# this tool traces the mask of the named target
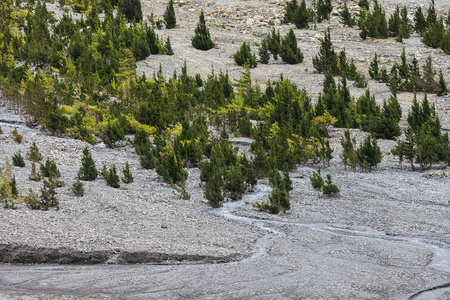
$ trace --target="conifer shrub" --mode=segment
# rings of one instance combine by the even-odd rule
[[[113,164],[106,173],[105,175],[105,179],[108,186],[110,186],[114,188],[119,188],[120,186],[120,179],[117,173],[117,170],[115,164]]]
[[[55,207],[53,208],[59,209],[59,201],[56,196],[57,196],[57,192],[56,189],[57,185],[56,180],[54,177],[49,177],[47,181],[45,178],[43,182],[43,186],[41,189],[40,200],[40,204],[38,205],[38,209],[45,210],[49,210],[47,209]]]
[[[33,162],[38,162],[42,160],[43,158],[42,154],[41,154],[37,145],[36,142],[33,142],[33,143],[30,147],[27,153],[27,159]]]
[[[321,169],[319,165],[317,173],[316,171],[313,171],[312,176],[310,176],[310,180],[313,188],[319,192],[319,194],[322,190],[324,185],[324,181],[321,175]]]
[[[13,131],[11,132],[11,136],[14,141],[19,144],[21,144],[22,143],[23,135],[19,134],[17,127],[14,127]]]
[[[340,22],[345,26],[347,26],[351,27],[357,24],[357,23],[355,19],[351,14],[348,8],[346,1],[344,1],[344,5],[341,9],[341,11],[339,14],[340,18]]]
[[[123,171],[123,174],[122,181],[126,184],[132,183],[134,180],[134,178],[130,170],[128,160],[125,164],[125,166],[122,171]]]
[[[297,43],[297,39],[292,29],[292,27],[286,36],[285,36],[281,42],[280,51],[280,56],[284,62],[288,63],[289,64],[297,64],[302,62],[304,57],[302,52],[299,47],[298,49]]]
[[[39,195],[33,191],[30,187],[29,192],[24,198],[24,202],[28,208],[37,210],[40,209],[41,209],[41,202],[39,198]]]
[[[268,45],[267,38],[264,38],[261,43],[261,45],[259,49],[260,63],[264,64],[268,64],[270,59],[270,55]]]
[[[176,19],[173,0],[169,0],[169,2],[166,7],[166,9],[163,15],[164,21],[165,24],[167,29],[172,29],[176,27]]]
[[[84,191],[85,193],[84,187],[84,183],[79,180],[81,179],[76,179],[78,180],[74,182],[71,188],[68,189],[71,191],[72,191],[73,195],[79,197],[85,196],[84,195]]]
[[[20,151],[16,153],[12,156],[12,162],[14,166],[21,167],[25,167],[25,162],[23,156],[22,156]]]
[[[131,22],[138,23],[143,20],[142,19],[142,14],[141,1],[139,0],[118,0],[118,8],[121,13]]]
[[[213,208],[217,208],[222,206],[222,203],[224,199],[222,187],[223,187],[223,180],[222,176],[220,172],[217,172],[219,170],[215,170],[216,172],[212,172],[210,178],[206,181],[204,193],[205,197]]]
[[[206,25],[204,14],[203,10],[202,9],[199,17],[199,21],[195,30],[195,34],[193,38],[192,39],[192,44],[194,48],[201,50],[206,51],[212,48],[213,48],[214,44],[210,36],[209,30]]]
[[[244,183],[244,177],[241,170],[241,166],[239,165],[235,165],[237,166],[231,166],[229,171],[226,173],[225,178],[225,183],[224,187],[230,199],[233,200],[241,199],[246,189],[246,187]]]
[[[95,166],[95,163],[89,150],[86,146],[83,150],[82,164],[79,171],[77,176],[79,180],[88,181],[94,181],[97,177],[98,176],[98,172]]]
[[[371,172],[372,168],[377,166],[381,162],[382,156],[380,148],[377,144],[377,140],[370,135],[368,135],[364,140],[362,144],[356,150],[356,157],[359,164],[362,170]]]
[[[244,42],[243,43],[240,47],[240,48],[233,56],[236,63],[236,64],[240,66],[247,65],[251,68],[253,68],[257,66],[256,58],[254,54],[251,53],[250,46]]]
[[[168,36],[166,40],[165,47],[164,45],[165,50],[165,54],[168,55],[173,55],[174,53],[174,52],[171,45],[170,37]]]
[[[102,135],[101,136],[102,140],[108,147],[113,148],[117,142],[122,141],[125,137],[125,135],[122,126],[118,123],[120,122],[114,122],[112,123],[108,123],[105,127]]]
[[[30,180],[38,182],[42,179],[40,173],[36,171],[36,163],[33,161],[32,160],[31,171],[29,177]]]
[[[334,184],[332,182],[331,175],[329,174],[327,174],[327,178],[323,186],[323,194],[329,197],[339,197],[339,193],[340,191],[338,187]]]
[[[60,172],[55,162],[52,160],[48,158],[47,158],[45,162],[45,163],[40,165],[40,173],[41,173],[43,177],[47,177],[58,178],[61,176]]]

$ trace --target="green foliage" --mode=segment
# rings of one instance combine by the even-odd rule
[[[21,167],[25,167],[25,162],[23,156],[22,156],[20,151],[16,153],[12,156],[12,162],[14,166]]]
[[[323,20],[329,20],[330,16],[330,14],[332,11],[333,7],[331,3],[331,0],[318,0],[317,3],[317,17],[319,22],[321,22]]]
[[[41,173],[43,177],[59,178],[61,175],[59,170],[57,167],[56,163],[52,160],[48,158],[47,158],[44,164],[40,164],[40,173]]]
[[[202,9],[199,17],[199,21],[195,30],[195,34],[193,38],[192,39],[192,46],[197,49],[201,50],[206,51],[212,48],[213,48],[214,44],[210,36],[209,30],[206,25],[203,11]]]
[[[294,23],[296,27],[296,28],[300,29],[309,27],[308,26],[308,21],[309,21],[311,17],[311,12],[306,6],[305,0],[301,1],[300,5],[297,4],[297,0],[293,0],[289,2],[288,2],[286,6],[285,7],[285,13],[284,20],[282,20],[286,23]]]
[[[165,47],[164,45],[165,49],[165,54],[168,55],[172,55],[174,54],[171,44],[169,35],[166,40]]]
[[[290,29],[290,30],[286,36],[282,39],[279,54],[283,61],[289,64],[297,64],[302,62],[303,60],[303,54],[300,49],[297,45],[297,39],[292,29]]]
[[[270,57],[268,45],[267,38],[264,38],[261,43],[261,45],[259,49],[260,63],[264,64],[268,64],[270,59]]]
[[[330,174],[327,174],[327,178],[323,186],[323,194],[329,197],[339,197],[339,193],[340,191],[338,187],[334,184],[332,183],[331,176]]]
[[[278,60],[278,56],[280,52],[281,41],[281,37],[279,31],[275,31],[275,28],[273,28],[271,32],[267,37],[268,50],[269,50],[275,60]]]
[[[341,11],[339,14],[340,18],[340,22],[345,26],[347,26],[351,27],[357,24],[357,23],[355,19],[351,14],[348,8],[346,1],[344,1],[344,5],[341,9]]]
[[[83,150],[82,165],[78,173],[78,179],[86,181],[93,181],[97,178],[98,174],[98,172],[95,166],[95,163],[89,150],[86,146]]]
[[[240,164],[235,166],[231,166],[229,171],[225,173],[225,178],[224,189],[227,193],[228,197],[232,200],[234,200],[241,199],[246,189],[244,182],[245,179],[242,173]]]
[[[421,35],[426,31],[427,27],[427,22],[423,14],[422,10],[423,9],[419,6],[415,12],[414,23],[414,27],[415,31]]]
[[[42,179],[41,176],[41,174],[36,171],[36,163],[33,161],[32,160],[31,172],[29,176],[29,178],[30,180],[38,182],[39,181]]]
[[[11,132],[11,136],[14,141],[19,144],[21,144],[22,143],[23,135],[19,134],[18,129],[17,131],[17,127],[14,127],[13,131]]]
[[[413,172],[416,168],[413,162],[419,162],[421,172],[430,167],[434,163],[441,161],[450,162],[449,149],[450,151],[448,134],[442,134],[440,129],[441,127],[439,119],[435,111],[434,106],[430,107],[426,94],[421,104],[419,104],[415,96],[414,97],[412,106],[407,118],[408,126],[405,130],[405,139],[398,140],[397,145],[392,149],[392,153],[399,157],[400,167],[404,159],[409,161]]]
[[[166,9],[163,16],[165,25],[167,29],[171,29],[176,27],[176,18],[175,13],[173,0],[169,0],[169,2],[166,7]]]
[[[33,209],[41,209],[42,205],[38,195],[39,194],[35,193],[30,187],[29,192],[24,198],[24,202],[28,208]]]
[[[115,164],[113,164],[106,173],[104,177],[106,182],[108,186],[110,186],[114,188],[119,188],[120,186],[120,179],[117,173],[116,167]]]
[[[367,12],[369,9],[369,1],[367,0],[359,0],[358,5],[361,9],[365,9]]]
[[[244,42],[243,43],[240,47],[240,48],[233,56],[236,63],[240,66],[247,65],[251,68],[253,68],[257,66],[256,58],[254,54],[251,53],[250,46]]]
[[[32,142],[34,143],[30,146],[28,153],[27,151],[27,159],[33,162],[38,162],[42,160],[43,158],[42,154],[41,154],[37,145],[36,142]]]
[[[360,36],[363,40],[368,36],[374,38],[387,38],[389,34],[388,29],[386,18],[386,14],[384,10],[378,2],[377,0],[374,0],[374,5],[373,10],[374,11],[370,12],[367,7],[366,10],[362,10],[358,24],[361,30]],[[364,2],[362,5],[363,6],[367,5]]]
[[[135,22],[138,23],[142,21],[142,16],[141,1],[139,0],[118,0],[118,8],[121,13],[131,22]]]
[[[115,146],[116,143],[124,139],[125,135],[122,126],[117,122],[113,122],[115,123],[108,123],[105,127],[102,136],[102,140],[105,144],[106,145],[111,148]]]
[[[310,180],[313,188],[319,192],[321,192],[323,188],[324,184],[324,181],[321,175],[321,169],[319,165],[317,172],[313,171],[312,176],[310,176]]]
[[[438,84],[439,86],[439,90],[437,94],[439,96],[443,96],[448,94],[448,92],[447,85],[443,76],[443,74],[442,70],[440,70],[439,75],[439,80]]]
[[[354,170],[357,166],[357,160],[355,147],[356,143],[355,139],[350,137],[350,133],[348,129],[343,132],[345,133],[344,134],[342,138],[341,136],[340,142],[343,150],[342,149],[342,153],[340,156],[344,164],[345,169],[349,166]]]
[[[125,164],[125,167],[123,169],[123,174],[122,181],[126,184],[132,183],[134,180],[134,179],[133,175],[132,175],[130,170],[128,160]]]
[[[356,156],[359,164],[362,170],[371,172],[372,168],[377,166],[381,161],[382,156],[380,148],[378,147],[376,139],[368,135],[364,140],[362,144],[356,150]]]
[[[205,194],[205,198],[209,201],[210,205],[215,208],[222,206],[223,199],[224,201],[222,186],[223,188],[223,182],[222,175],[218,172],[212,172],[211,176],[210,177],[206,182],[204,194]],[[219,170],[214,170],[217,171]]]
[[[57,193],[56,189],[57,185],[56,180],[54,177],[49,177],[49,179],[48,180],[44,179],[43,183],[43,187],[41,189],[40,200],[38,205],[32,209],[34,209],[47,210],[54,207],[54,208],[59,209],[59,202],[57,198]]]
[[[78,180],[74,182],[71,188],[69,188],[73,193],[74,196],[80,197],[84,196],[84,183],[77,179]]]

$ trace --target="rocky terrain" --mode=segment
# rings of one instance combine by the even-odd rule
[[[7,299],[332,299],[450,299],[450,168],[439,164],[425,172],[412,172],[406,165],[399,171],[397,159],[389,153],[395,141],[378,140],[384,159],[377,169],[370,173],[346,171],[339,157],[341,129],[331,128],[331,145],[334,150],[331,166],[323,169],[323,174],[332,174],[333,182],[341,189],[340,198],[319,197],[310,184],[309,177],[316,168],[310,165],[300,166],[290,174],[295,187],[291,194],[292,209],[287,214],[271,215],[257,211],[251,203],[265,201],[270,190],[267,181],[260,181],[254,193],[247,194],[242,201],[227,203],[221,209],[212,209],[203,197],[198,169],[190,169],[186,188],[192,198],[183,200],[151,170],[143,170],[132,147],[125,145],[111,150],[100,144],[89,146],[98,168],[115,163],[120,171],[127,160],[136,181],[119,189],[108,187],[102,178],[87,184],[85,197],[74,197],[68,189],[76,179],[85,143],[63,137],[49,136],[39,130],[27,128],[20,117],[2,107],[0,113],[0,157],[10,157],[20,149],[24,154],[34,141],[45,156],[56,160],[66,186],[58,190],[61,210],[33,211],[20,202],[16,210],[0,208],[0,281],[0,298]],[[186,62],[189,72],[206,76],[213,71],[228,71],[233,79],[239,78],[241,70],[231,57],[243,41],[251,42],[253,52],[272,24],[284,35],[291,26],[280,24],[286,1],[243,0],[225,1],[176,1],[177,29],[157,31],[160,36],[170,35],[175,56],[152,56],[138,63],[138,72],[152,75],[161,67],[165,76],[170,76]],[[277,79],[282,73],[303,88],[316,100],[324,75],[314,73],[312,59],[317,53],[321,36],[327,27],[331,28],[331,38],[337,50],[346,49],[348,58],[354,58],[358,69],[368,77],[368,63],[377,51],[383,64],[388,65],[399,59],[403,46],[409,56],[415,55],[422,64],[428,55],[432,56],[435,68],[443,70],[446,81],[450,82],[450,57],[439,50],[424,47],[416,33],[402,45],[393,39],[361,41],[358,28],[341,27],[335,10],[329,23],[317,24],[316,28],[295,31],[305,58],[303,64],[291,66],[275,60],[251,70],[252,79],[263,86],[269,80]],[[201,7],[205,10],[206,19],[217,47],[206,52],[195,50],[190,43]],[[31,187],[37,192],[42,184],[28,180],[31,166],[28,161],[25,168],[12,167],[22,196]],[[429,100],[435,103],[443,130],[450,130],[450,98],[430,95]],[[142,0],[144,15],[162,18],[166,1]],[[398,5],[407,5],[411,16],[416,7],[429,4],[412,1],[379,0],[389,13]],[[390,95],[389,87],[369,80],[369,87],[380,103]],[[399,93],[399,99],[403,112],[403,126],[412,100],[412,93]],[[437,13],[446,13],[450,8],[447,0],[435,0]],[[232,136],[232,141],[245,152],[251,140]],[[9,136],[15,126],[24,137],[22,145],[15,143]],[[350,132],[360,141],[366,135],[357,129]],[[356,98],[366,90],[352,87],[351,92]],[[356,13],[354,0],[346,3]],[[333,1],[335,9],[342,3]]]

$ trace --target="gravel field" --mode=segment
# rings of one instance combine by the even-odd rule
[[[266,181],[260,181],[254,193],[247,194],[242,201],[229,203],[219,210],[210,208],[199,185],[199,169],[190,169],[186,188],[192,198],[183,200],[151,170],[142,170],[133,148],[125,144],[115,149],[108,149],[101,144],[89,146],[98,169],[115,163],[120,171],[128,160],[135,181],[118,189],[109,188],[103,179],[85,183],[85,197],[75,198],[68,190],[76,178],[86,143],[62,137],[49,136],[38,130],[25,127],[21,118],[0,106],[0,125],[4,132],[0,137],[0,157],[10,157],[19,150],[24,154],[35,141],[44,155],[56,161],[66,186],[58,190],[61,210],[33,211],[20,202],[16,210],[0,209],[0,262],[0,299],[350,299],[450,299],[450,168],[439,164],[424,172],[411,172],[407,164],[399,171],[397,159],[389,153],[395,142],[386,140],[377,141],[383,153],[383,162],[370,173],[345,171],[340,157],[342,129],[330,128],[331,146],[334,150],[331,166],[322,169],[322,174],[332,174],[333,182],[341,189],[340,198],[319,197],[311,186],[309,178],[316,166],[300,166],[290,174],[295,188],[291,193],[292,208],[287,214],[271,215],[258,211],[250,204],[266,200],[270,189]],[[175,56],[152,56],[138,63],[138,73],[154,74],[161,67],[165,76],[170,76],[186,62],[189,72],[208,76],[211,72],[228,71],[232,79],[239,78],[241,70],[230,57],[243,41],[249,41],[257,53],[256,43],[282,18],[284,1],[243,0],[175,1],[178,29],[157,31],[162,38],[170,35]],[[317,24],[317,29],[295,30],[305,61],[293,67],[276,60],[251,70],[252,78],[263,86],[269,80],[278,79],[281,73],[307,91],[316,102],[324,75],[314,73],[312,59],[317,53],[322,32],[329,26],[336,50],[346,49],[348,58],[354,58],[358,69],[368,77],[368,63],[376,52],[387,67],[399,58],[404,46],[408,55],[415,55],[422,64],[428,55],[432,56],[435,67],[443,70],[446,81],[450,84],[450,57],[440,50],[425,47],[416,34],[401,44],[392,39],[360,41],[358,28],[343,27],[333,15],[329,23]],[[190,44],[200,9],[204,9],[212,37],[218,47],[206,52],[197,51]],[[429,96],[430,102],[435,103],[443,130],[450,131],[450,97]],[[32,187],[37,192],[42,184],[28,180],[31,166],[28,160],[25,168],[12,167],[22,196]],[[407,6],[411,14],[420,5],[428,8],[429,2],[379,0],[389,14],[397,4]],[[167,1],[142,0],[144,16],[154,13],[161,19]],[[380,104],[391,92],[385,84],[369,81],[369,88]],[[406,125],[406,117],[414,96],[410,93],[399,93],[399,100],[403,111],[402,126]],[[232,136],[232,141],[243,151],[248,150],[251,140]],[[446,13],[450,8],[448,0],[435,0],[437,13]],[[22,145],[16,143],[8,136],[15,126],[24,137]],[[359,143],[366,133],[350,130]],[[366,91],[352,86],[351,94],[357,97]],[[284,36],[290,25],[275,25]],[[347,1],[349,7],[355,6],[357,1]],[[332,1],[335,8],[341,3]],[[55,4],[52,9],[59,14]]]

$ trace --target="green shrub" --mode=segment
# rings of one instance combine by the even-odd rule
[[[192,39],[192,44],[194,48],[205,51],[210,49],[213,48],[214,44],[212,40],[211,39],[210,34],[205,22],[205,19],[203,10],[202,9],[199,17],[199,21],[195,30],[195,34],[193,38]]]
[[[47,158],[45,162],[45,163],[40,165],[40,173],[45,177],[59,178],[61,175],[59,170],[57,167],[56,163],[52,160],[48,158]]]
[[[78,173],[78,179],[86,181],[92,181],[96,179],[98,175],[98,172],[95,166],[95,163],[92,157],[91,153],[87,147],[86,146],[83,150],[82,165]]]
[[[233,56],[236,63],[240,66],[247,65],[251,68],[253,68],[257,66],[256,58],[254,54],[251,53],[250,46],[244,42],[243,43],[240,48]]]
[[[72,187],[68,189],[71,190],[73,192],[74,196],[80,197],[84,196],[84,183],[77,179],[77,181],[73,183]]]
[[[120,186],[120,179],[117,173],[116,167],[114,163],[106,173],[105,179],[108,186],[110,186],[114,188],[119,188]]]
[[[334,184],[332,183],[331,176],[330,174],[327,174],[327,178],[323,187],[323,194],[329,197],[339,197],[339,193],[340,191],[338,187]]]
[[[288,34],[284,37],[282,41],[281,40],[280,52],[279,54],[283,61],[289,64],[297,64],[302,62],[304,57],[302,52],[301,52],[300,48],[297,47],[297,40],[293,30],[291,28]]]
[[[36,171],[36,163],[33,161],[32,160],[31,172],[29,176],[29,178],[30,180],[38,182],[39,181],[42,179],[41,176],[41,174]]]
[[[56,179],[53,179],[55,178],[50,176],[48,180],[44,179],[43,183],[43,187],[41,189],[40,201],[40,205],[39,209],[43,210],[47,210],[51,207],[56,207],[54,208],[59,209],[59,202],[56,196],[57,194],[56,190],[57,184]]]
[[[127,161],[123,170],[123,174],[122,181],[126,184],[132,183],[134,180],[133,175],[132,175],[130,170],[128,161]]]
[[[13,131],[11,132],[11,136],[15,142],[18,142],[16,143],[20,144],[22,143],[23,135],[19,134],[18,129],[17,131],[17,127],[14,127]]]
[[[16,153],[15,153],[12,158],[12,162],[14,166],[21,167],[25,167],[25,162],[23,156],[22,156],[20,151]]]
[[[41,200],[40,202],[39,197],[30,187],[28,195],[27,194],[24,198],[24,202],[28,208],[33,209],[41,209]]]
[[[173,0],[169,0],[169,3],[167,4],[166,9],[163,15],[164,21],[165,24],[167,29],[171,29],[176,27],[176,18],[175,13]]]
[[[43,158],[42,154],[41,154],[37,145],[36,142],[33,142],[33,143],[30,147],[28,152],[27,153],[28,160],[35,162],[41,161]]]

